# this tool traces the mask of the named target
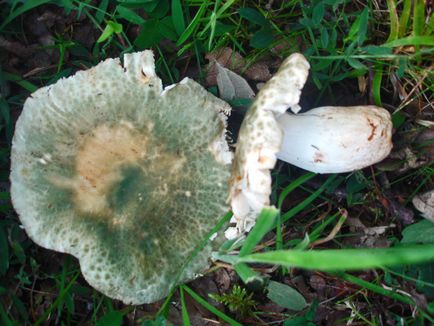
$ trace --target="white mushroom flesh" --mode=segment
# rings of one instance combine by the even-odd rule
[[[356,106],[352,107],[323,107],[312,109],[305,113],[295,115],[286,113],[278,117],[278,123],[284,134],[282,145],[277,157],[284,161],[309,171],[320,173],[339,173],[348,172],[364,168],[380,161],[390,154],[392,147],[391,137],[392,133],[392,124],[389,112],[382,108],[374,106]]]

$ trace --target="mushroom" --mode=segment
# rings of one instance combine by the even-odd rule
[[[237,225],[227,229],[225,235],[229,238],[234,238],[251,229],[260,210],[268,205],[271,192],[271,180],[270,171],[274,166],[277,158],[307,170],[322,173],[338,173],[351,171],[371,165],[383,159],[390,153],[392,146],[391,138],[392,126],[390,115],[385,109],[374,106],[336,107],[320,107],[301,114],[297,114],[300,110],[299,101],[301,90],[306,82],[310,66],[303,55],[296,53],[285,59],[278,71],[261,89],[246,115],[240,128],[232,171],[230,187],[231,194],[230,198],[234,215],[231,221]],[[284,113],[289,108],[296,114]]]
[[[300,94],[308,76],[309,64],[301,54],[293,54],[285,60],[276,74],[261,90],[247,113],[240,130],[234,160],[226,142],[226,121],[231,106],[212,95],[195,82],[187,78],[163,90],[161,80],[156,76],[152,51],[125,54],[123,67],[118,59],[109,59],[88,70],[38,90],[29,97],[17,122],[12,146],[11,165],[11,195],[13,204],[30,238],[43,247],[71,254],[78,258],[84,276],[88,283],[108,296],[132,304],[150,303],[165,297],[176,281],[183,282],[194,278],[209,265],[208,259],[224,238],[220,234],[185,267],[180,278],[176,279],[186,260],[230,206],[234,214],[232,221],[236,225],[226,228],[225,235],[228,239],[240,236],[251,229],[260,210],[270,204],[271,184],[270,172],[278,157],[288,161],[305,162],[304,168],[330,172],[332,159],[342,154],[332,146],[371,146],[390,136],[390,126],[380,127],[380,116],[386,120],[390,117],[377,108],[354,109],[320,108],[298,115],[285,114],[287,107],[298,113]],[[323,147],[323,134],[316,132],[328,129],[321,123],[330,120],[329,126],[337,126],[368,139],[360,142],[341,140],[330,147]],[[321,151],[323,162],[310,162],[313,156],[307,156],[311,150]],[[364,123],[353,123],[355,111],[364,113]],[[327,141],[343,132],[330,130]],[[374,161],[368,160],[361,164],[351,164],[352,170]],[[349,115],[352,124],[338,121]],[[361,147],[362,158],[370,151]],[[391,144],[389,143],[381,152],[384,156]],[[334,171],[344,171],[338,163]]]
[[[374,106],[356,106],[352,107],[320,107],[301,114],[292,114],[286,113],[277,118],[279,126],[283,131],[283,141],[277,157],[284,161],[309,171],[320,173],[342,173],[364,168],[380,161],[389,155],[392,148],[391,136],[392,132],[392,124],[389,112],[382,108]]]
[[[89,284],[110,297],[134,304],[151,303],[166,296],[179,271],[191,253],[227,211],[228,184],[232,155],[226,142],[226,115],[230,109],[228,104],[212,95],[191,79],[186,79],[163,90],[161,80],[155,75],[152,51],[124,55],[123,67],[118,59],[108,59],[93,68],[38,90],[26,100],[22,113],[17,122],[12,146],[11,167],[11,195],[14,206],[29,237],[43,247],[71,254],[78,258],[83,275]],[[211,250],[225,238],[221,235],[191,261],[183,272],[180,282],[192,279],[208,267]]]

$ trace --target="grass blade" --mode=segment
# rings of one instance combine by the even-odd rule
[[[409,19],[411,10],[411,5],[412,1],[410,0],[404,0],[403,3],[403,8],[401,14],[401,16],[399,22],[399,34],[398,32],[399,37],[403,37],[406,33]]]
[[[189,317],[187,308],[185,303],[184,292],[184,291],[182,287],[180,287],[181,308],[183,325],[185,326],[189,326],[191,325]]]
[[[203,16],[208,3],[204,2],[203,2],[198,11],[193,19],[184,31],[180,36],[176,44],[178,46],[182,45],[193,33],[196,28],[198,27],[199,23]]]
[[[237,273],[241,279],[245,284],[256,282],[260,283],[262,285],[264,281],[263,277],[258,273],[251,268],[246,264],[242,263],[241,263],[234,265],[234,268]]]
[[[390,17],[390,31],[389,36],[386,42],[390,42],[398,38],[399,25],[398,16],[396,9],[396,1],[394,0],[387,0],[387,4]]]
[[[79,270],[74,276],[66,287],[60,292],[58,297],[57,298],[48,308],[40,317],[34,324],[35,326],[40,325],[45,322],[46,322],[46,319],[57,306],[62,302],[63,302],[64,297],[68,292],[76,281],[79,276],[81,273]]]
[[[172,19],[174,27],[178,35],[182,35],[182,34],[185,30],[185,22],[182,7],[181,1],[179,0],[172,0]]]
[[[381,64],[377,64],[375,67],[374,75],[372,85],[372,89],[374,101],[375,105],[382,107],[381,94],[381,85],[383,73],[383,67]]]
[[[297,205],[281,216],[281,223],[285,222],[294,216],[301,211],[317,198],[324,191],[325,191],[328,186],[334,181],[337,176],[338,175],[331,175],[324,184],[308,197],[302,202]]]
[[[395,300],[397,300],[407,304],[414,304],[414,302],[411,298],[386,289],[370,282],[361,279],[357,277],[350,274],[344,273],[335,273],[336,276],[346,281],[353,283],[369,290],[378,294],[389,297]]]
[[[3,71],[2,74],[2,75],[4,79],[15,83],[22,87],[28,91],[32,93],[36,91],[39,87],[23,79],[21,76]]]
[[[328,271],[365,269],[408,264],[413,264],[430,261],[434,260],[434,243],[428,245],[424,245],[394,248],[378,249],[344,249],[322,250],[303,251],[293,250],[284,250],[253,254],[238,258],[238,262],[265,263],[289,266],[301,268]]]
[[[213,306],[195,292],[187,286],[182,284],[181,288],[187,292],[190,296],[206,309],[224,321],[233,326],[241,326],[243,325],[239,323],[230,317],[220,311]]]
[[[412,45],[419,45],[434,46],[434,36],[410,36],[403,38],[397,39],[391,42],[385,43],[384,46],[391,47],[405,46]]]
[[[260,242],[267,232],[268,233],[272,228],[275,224],[276,217],[279,212],[276,208],[272,207],[263,208],[258,218],[255,225],[248,235],[240,251],[239,255],[243,256],[251,253],[256,245]]]
[[[278,200],[278,207],[280,210],[285,199],[291,192],[302,184],[315,176],[316,174],[312,172],[310,172],[301,176],[292,182],[286,187],[284,189],[281,193]]]
[[[413,27],[413,35],[415,36],[419,36],[423,34],[423,30],[425,22],[425,5],[424,0],[415,0],[414,2],[414,6]]]

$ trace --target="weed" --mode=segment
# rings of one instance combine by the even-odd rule
[[[248,293],[245,288],[242,288],[238,285],[234,285],[230,293],[222,294],[224,295],[212,294],[208,294],[212,299],[227,306],[232,313],[239,313],[242,317],[251,316],[253,315],[257,302],[252,298],[254,293]]]

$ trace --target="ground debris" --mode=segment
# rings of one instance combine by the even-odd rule
[[[422,214],[422,216],[431,221],[434,222],[434,190],[430,190],[430,191],[420,194],[416,195],[413,199],[412,202],[416,209],[420,211]]]

